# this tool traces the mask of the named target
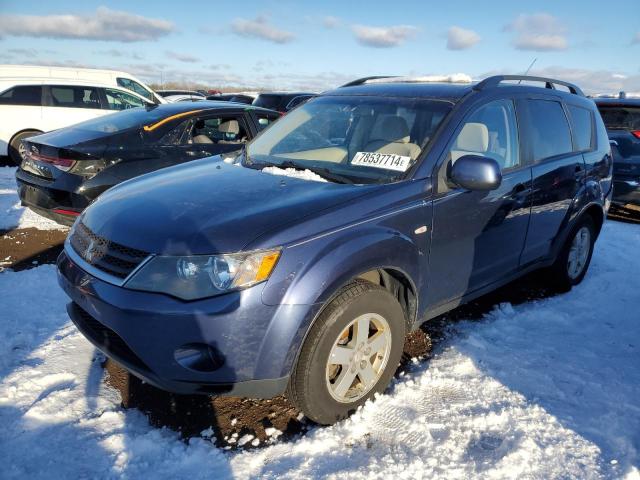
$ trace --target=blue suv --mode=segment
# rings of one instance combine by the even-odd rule
[[[595,105],[573,84],[538,77],[494,76],[477,83],[428,83],[393,77],[361,79],[311,99],[265,130],[240,153],[190,162],[122,183],[99,197],[76,221],[58,261],[59,283],[72,300],[67,311],[79,330],[102,351],[151,384],[172,392],[269,398],[285,393],[313,421],[326,425],[343,418],[389,384],[401,357],[405,335],[430,319],[536,269],[547,269],[549,281],[566,291],[584,278],[612,193],[612,157],[605,127]]]

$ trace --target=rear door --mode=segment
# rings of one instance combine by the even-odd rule
[[[527,264],[547,256],[569,218],[574,199],[585,182],[585,164],[582,153],[573,146],[569,120],[564,105],[560,100],[552,100],[547,97],[535,97],[519,100],[518,107],[523,116],[522,124],[525,142],[525,153],[527,160],[532,166],[532,204],[530,222],[524,251],[522,257],[522,263]]]
[[[494,100],[480,107],[470,114],[459,128],[444,163],[438,173],[438,193],[433,205],[433,225],[431,249],[429,259],[429,278],[435,280],[427,285],[428,306],[434,307],[454,300],[508,276],[519,268],[520,256],[524,246],[529,218],[531,183],[531,168],[522,162],[514,103],[512,99]],[[499,188],[491,191],[469,191],[450,183],[447,179],[447,171],[456,160],[466,154],[485,156],[495,159],[501,167],[503,179]]]
[[[56,129],[68,126],[103,115],[108,112],[103,109],[101,99],[99,88],[91,86],[69,85],[49,85],[44,87],[44,96],[45,100],[42,114],[43,122],[47,131]]]

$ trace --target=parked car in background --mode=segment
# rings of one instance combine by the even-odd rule
[[[203,99],[206,99],[206,95],[203,94],[197,91],[183,90],[157,90],[156,93],[166,99],[167,97],[180,95],[181,96],[186,96],[195,97]]]
[[[0,78],[0,155],[8,155],[18,165],[26,156],[21,141],[29,137],[77,123],[89,119],[122,110],[154,104],[145,98],[127,89],[81,80],[48,78],[44,80],[29,78],[16,78],[6,79]]]
[[[287,112],[288,112],[300,105],[311,99],[315,97],[315,95],[300,95],[296,97],[295,97],[289,102],[285,108]]]
[[[301,96],[313,96],[317,94],[305,92],[293,92],[277,93],[272,92],[268,93],[260,93],[255,99],[252,104],[259,107],[273,109],[285,114],[288,104],[295,98]]]
[[[612,149],[614,162],[613,173],[614,188],[612,204],[616,208],[640,213],[640,98],[625,98],[621,94],[621,98],[599,98],[595,100],[603,120],[607,128],[608,136],[612,143]]]
[[[19,195],[22,203],[38,213],[63,224],[71,224],[79,213],[105,190],[123,181],[154,170],[200,158],[238,150],[268,124],[279,118],[278,112],[231,103],[201,101],[197,103],[175,103],[138,108],[81,123],[22,141],[27,155],[16,174]]]
[[[229,101],[246,104],[250,104],[254,101],[255,97],[245,94],[228,93],[230,94],[219,94],[206,96],[208,100]]]
[[[158,95],[148,86],[143,82],[134,76],[126,72],[111,70],[69,67],[49,66],[17,65],[0,65],[0,80],[4,81],[8,81],[14,78],[21,78],[42,79],[45,83],[50,79],[61,79],[96,83],[124,88],[133,92],[145,98],[152,103],[164,103],[162,97]]]
[[[234,163],[198,161],[146,175],[109,190],[77,219],[58,261],[59,283],[72,300],[67,310],[80,331],[106,354],[149,383],[173,392],[268,397],[283,394],[309,418],[324,425],[342,419],[387,387],[400,361],[406,334],[428,320],[539,268],[546,268],[548,282],[566,291],[583,280],[611,197],[611,153],[605,128],[594,104],[574,85],[556,80],[522,76],[494,76],[475,84],[420,83],[413,79],[371,82],[366,78],[321,95],[296,108],[247,145]],[[545,88],[516,82],[541,83]]]

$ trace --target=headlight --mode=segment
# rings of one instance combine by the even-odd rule
[[[125,284],[125,288],[164,293],[186,300],[190,300],[208,297],[223,293],[232,290],[246,288],[268,279],[280,255],[280,248],[266,251],[259,251],[215,256],[201,255],[179,257],[169,256],[159,256],[152,259],[146,264]]]

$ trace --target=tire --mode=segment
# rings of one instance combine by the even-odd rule
[[[20,152],[22,140],[35,135],[41,134],[42,132],[34,130],[29,130],[18,133],[14,136],[10,142],[9,147],[9,156],[16,165],[20,165],[23,159],[23,157]]]
[[[376,393],[384,391],[393,377],[401,358],[406,330],[406,322],[403,309],[396,299],[383,287],[358,279],[344,287],[325,307],[311,328],[303,345],[289,382],[288,397],[307,417],[319,424],[332,424],[348,416]],[[332,352],[343,355],[343,359],[351,358],[342,364],[328,362]],[[357,325],[368,325],[365,329],[360,330]]]
[[[568,292],[574,286],[578,284],[584,279],[590,264],[596,237],[596,230],[594,222],[591,216],[585,215],[576,223],[566,241],[556,260],[549,270],[548,275],[548,279],[553,286],[560,292]],[[585,241],[584,235],[589,236]]]

